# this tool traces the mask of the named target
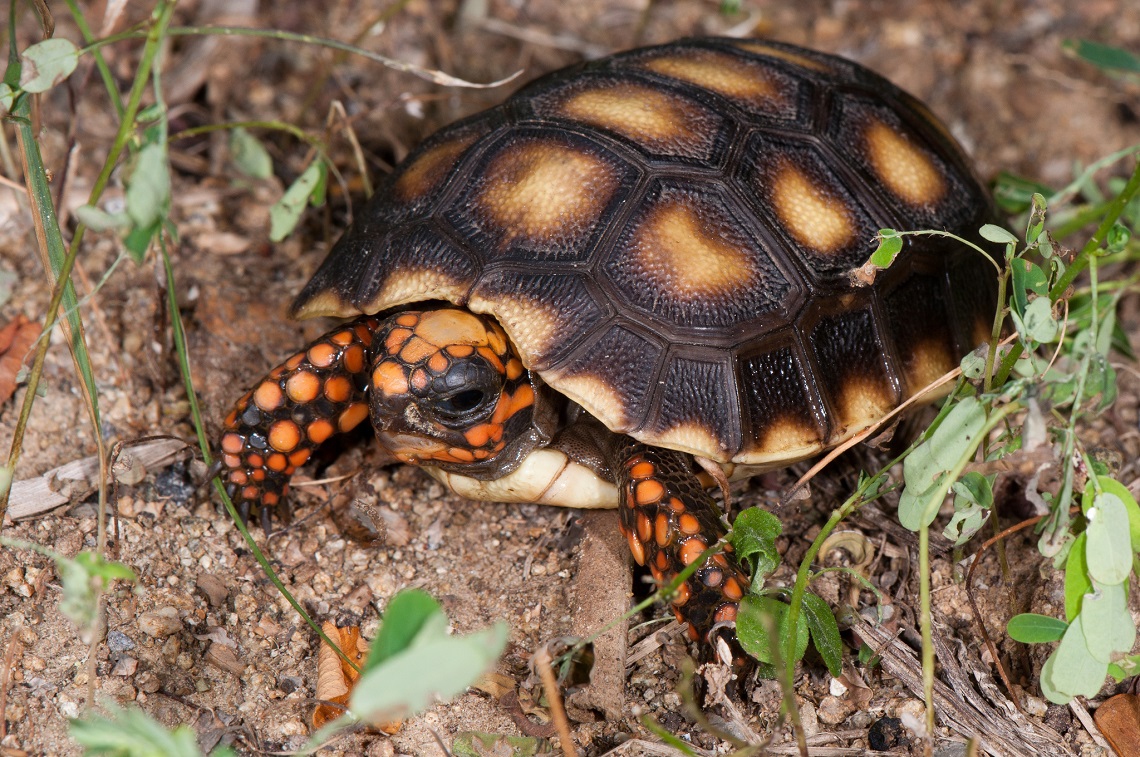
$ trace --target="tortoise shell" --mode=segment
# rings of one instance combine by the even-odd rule
[[[296,300],[292,312],[302,316],[371,314],[414,302],[445,300],[498,318],[530,370],[612,429],[651,444],[723,461],[772,467],[809,456],[863,430],[942,373],[988,335],[996,296],[991,266],[981,255],[940,237],[910,238],[898,262],[870,286],[854,285],[848,272],[866,262],[879,228],[945,229],[977,241],[976,229],[993,215],[991,203],[956,142],[923,105],[876,74],[843,59],[769,41],[696,39],[632,51],[553,73],[523,88],[504,103],[434,134],[387,178]]]

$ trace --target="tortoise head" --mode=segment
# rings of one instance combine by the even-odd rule
[[[431,309],[407,310],[389,316],[377,329],[370,380],[370,416],[381,443],[404,462],[425,465],[478,478],[496,478],[513,470],[528,453],[549,441],[549,424],[540,402],[541,387],[526,370],[502,328],[493,319],[448,305]]]

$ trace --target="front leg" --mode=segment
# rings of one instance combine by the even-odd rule
[[[263,525],[268,522],[269,509],[275,509],[285,521],[291,513],[285,503],[289,479],[297,467],[306,462],[314,449],[334,434],[350,431],[370,416],[366,390],[370,362],[369,353],[379,321],[371,317],[363,317],[332,330],[277,367],[239,400],[225,420],[220,443],[224,482],[244,521],[252,511],[261,511]]]
[[[682,453],[653,447],[622,437],[614,446],[612,457],[618,480],[621,529],[637,562],[648,567],[656,581],[665,585],[726,534],[716,503],[702,486]],[[671,601],[677,620],[689,622],[691,638],[713,642],[716,631],[724,627],[735,657],[742,656],[732,630],[741,598],[749,590],[750,582],[738,564],[729,544],[722,551],[708,558],[678,589]]]

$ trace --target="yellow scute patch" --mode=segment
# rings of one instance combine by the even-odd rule
[[[502,151],[488,168],[483,187],[476,200],[503,230],[506,242],[519,235],[539,240],[560,237],[591,224],[606,206],[619,183],[616,171],[602,159],[586,151],[552,141],[533,141]]]
[[[870,380],[860,380],[850,379],[841,389],[839,401],[840,409],[840,422],[844,428],[836,430],[845,438],[881,420],[896,405],[889,387]]]
[[[776,174],[771,191],[775,209],[780,220],[791,235],[800,243],[821,253],[831,253],[842,249],[853,241],[855,234],[855,226],[852,215],[843,198],[817,183],[789,161],[785,161]]]
[[[690,422],[677,425],[664,431],[654,433],[647,435],[639,434],[647,442],[686,452],[715,460],[726,460],[729,450],[725,450],[719,438],[711,431],[700,423]]]
[[[523,364],[529,368],[541,363],[542,359],[552,351],[560,337],[564,335],[565,325],[559,322],[555,311],[529,298],[522,297],[502,296],[492,298],[476,292],[467,304],[473,312],[492,314],[503,325]]]
[[[621,396],[606,381],[588,374],[565,376],[544,376],[555,389],[583,407],[586,411],[603,422],[610,430],[621,433],[630,431],[625,409],[626,405]]]
[[[829,73],[831,68],[820,62],[797,53],[756,42],[737,42],[736,46],[749,52],[779,59],[798,66],[823,73]]]
[[[635,248],[628,253],[636,259],[638,266],[655,285],[679,298],[731,297],[738,289],[749,286],[756,277],[755,265],[748,251],[742,250],[705,231],[700,219],[692,209],[680,203],[667,203],[655,208],[637,233]]]
[[[641,63],[644,67],[657,73],[694,84],[731,98],[748,100],[759,99],[780,98],[781,93],[774,84],[757,69],[741,66],[735,58],[723,54],[703,51],[696,54],[657,57]]]
[[[394,185],[394,191],[402,200],[409,201],[417,199],[432,191],[445,176],[457,159],[472,142],[474,137],[466,137],[461,139],[442,143],[428,150],[405,169]]]
[[[618,132],[634,140],[657,147],[696,139],[704,131],[700,127],[700,113],[696,106],[667,93],[643,85],[622,83],[615,85],[609,84],[579,91],[566,98],[559,108],[560,113],[566,117]]]
[[[910,205],[931,205],[937,203],[947,191],[944,178],[928,154],[906,137],[881,121],[874,120],[867,127],[864,136],[868,155],[875,171],[891,192]]]

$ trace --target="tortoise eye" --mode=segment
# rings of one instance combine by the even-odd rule
[[[458,415],[467,413],[482,405],[486,398],[486,393],[478,389],[468,389],[446,397],[442,397],[436,404],[437,409],[443,413]]]

